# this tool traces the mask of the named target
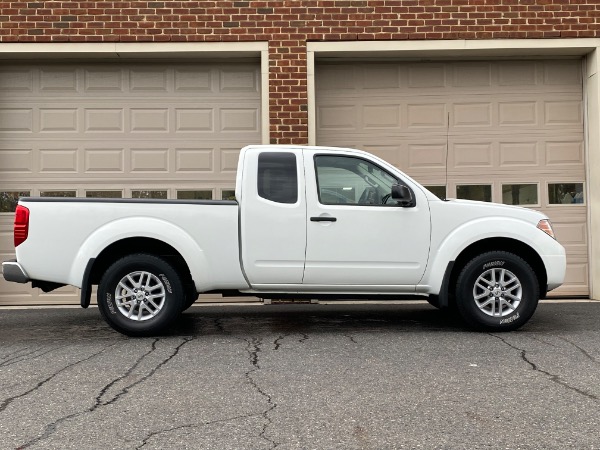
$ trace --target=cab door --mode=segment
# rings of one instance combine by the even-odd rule
[[[301,149],[269,149],[260,147],[249,150],[244,154],[243,167],[238,169],[242,175],[241,179],[240,218],[241,258],[244,272],[251,285],[278,284],[301,284],[303,275],[306,244],[306,208],[302,154]]]
[[[424,273],[428,260],[430,240],[430,213],[427,199],[422,191],[415,186],[410,187],[414,202],[411,207],[403,207],[391,198],[391,186],[398,183],[406,184],[397,175],[362,156],[342,153],[321,153],[317,150],[305,151],[305,168],[307,179],[307,235],[306,259],[303,284],[307,287],[311,285],[329,286],[329,290],[336,290],[336,286],[365,286],[364,291],[381,291],[381,286],[410,286],[418,284]]]

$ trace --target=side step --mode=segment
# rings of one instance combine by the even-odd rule
[[[319,299],[309,299],[301,298],[297,299],[287,298],[280,299],[262,298],[261,300],[264,305],[285,304],[319,304]]]

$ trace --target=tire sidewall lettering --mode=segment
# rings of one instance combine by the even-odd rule
[[[112,297],[113,296],[109,293],[107,293],[106,296],[106,303],[109,310],[112,315],[116,314],[117,312],[114,305]]]
[[[517,312],[513,314],[512,315],[501,318],[499,322],[499,325],[509,325],[516,320],[517,320],[521,317],[520,316],[519,312]]]
[[[491,269],[491,268],[502,267],[506,264],[506,261],[500,260],[495,260],[497,261],[492,261],[484,263],[482,267],[482,270],[485,271]]]
[[[165,275],[161,273],[158,276],[162,281],[165,286],[165,287],[168,292],[168,293],[172,294],[172,288],[170,283],[168,279]]]

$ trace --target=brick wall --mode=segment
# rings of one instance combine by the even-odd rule
[[[307,143],[306,41],[441,39],[567,38],[600,36],[600,1],[566,0],[501,0],[495,3],[485,0],[370,0],[155,1],[0,1],[0,42],[109,42],[256,41],[269,41],[271,138],[272,143]]]

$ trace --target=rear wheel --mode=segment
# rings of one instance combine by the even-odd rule
[[[467,263],[458,277],[456,293],[456,304],[461,317],[470,325],[478,329],[494,331],[508,331],[517,329],[528,321],[535,311],[539,298],[539,287],[537,278],[533,270],[526,261],[514,254],[502,251],[494,251],[477,256]]]
[[[157,334],[173,322],[181,312],[185,296],[181,279],[173,267],[166,261],[156,256],[145,254],[136,254],[124,257],[110,266],[103,276],[98,289],[98,306],[103,317],[110,326],[117,331],[130,336],[144,336]]]

